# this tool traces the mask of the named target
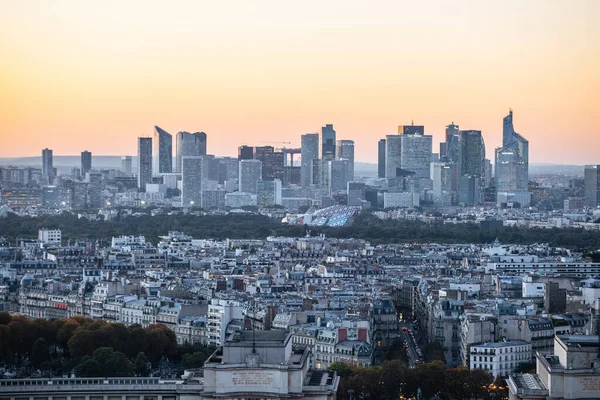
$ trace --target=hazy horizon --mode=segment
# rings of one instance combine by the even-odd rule
[[[150,135],[155,124],[173,134],[181,130],[207,132],[209,153],[234,157],[240,144],[300,146],[300,134],[319,131],[322,125],[333,123],[338,138],[355,140],[357,161],[372,163],[377,161],[377,140],[412,121],[434,136],[433,152],[437,152],[446,125],[455,122],[463,129],[481,129],[486,143],[487,157],[494,161],[493,149],[501,145],[502,119],[513,108],[515,129],[530,141],[530,163],[571,164],[599,164],[600,132],[596,120],[600,99],[600,1],[432,1],[428,2],[386,1],[370,4],[356,1],[306,2],[302,4],[268,1],[222,3],[133,1],[83,2],[68,0],[60,2],[3,2],[0,6],[0,50],[3,55],[3,73],[0,77],[0,119],[3,124],[0,157],[38,156],[48,146],[57,155],[78,154],[85,149],[95,153],[136,154],[136,137]]]

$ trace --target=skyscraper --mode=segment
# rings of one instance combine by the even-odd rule
[[[385,178],[386,176],[386,139],[380,139],[378,143],[378,178]]]
[[[457,169],[455,163],[447,162],[441,162],[437,163],[432,163],[431,170],[431,178],[433,182],[433,199],[435,204],[441,206],[448,206],[452,205],[456,202],[458,181],[457,183]]]
[[[342,160],[347,162],[347,166],[346,181],[354,181],[354,141],[350,140],[338,140],[337,145],[336,152],[337,160]]]
[[[459,133],[460,129],[458,125],[456,125],[452,122],[451,124],[446,127],[445,134],[446,141],[445,146],[441,146],[440,150],[441,151],[443,147],[445,151],[443,155],[440,151],[440,158],[443,161],[450,161],[448,162],[456,161],[458,150]]]
[[[257,189],[256,184],[257,181],[262,179],[262,162],[259,160],[241,160],[239,163],[239,192],[246,193],[256,194]]]
[[[262,179],[268,181],[277,179],[283,182],[284,172],[284,163],[285,159],[283,151],[276,151],[273,146],[256,146],[255,151],[254,158],[262,162]]]
[[[81,175],[85,177],[88,172],[92,169],[92,153],[88,151],[83,151],[81,154]]]
[[[152,182],[152,138],[140,137],[138,140],[137,172],[138,186],[139,190],[145,190],[145,185]]]
[[[385,142],[386,149],[385,150],[385,178],[395,178],[397,175],[397,170],[401,168],[401,145],[402,147],[401,135],[387,135]]]
[[[256,184],[257,188],[257,205],[260,207],[265,207],[282,204],[282,182],[277,179],[268,181],[262,180],[258,180]]]
[[[183,156],[181,159],[182,187],[181,193],[182,197],[182,207],[202,207],[202,196],[204,176],[203,168],[205,163],[203,156]]]
[[[43,176],[47,178],[51,181],[53,177],[54,173],[53,162],[53,151],[47,148],[42,150],[42,176]]]
[[[347,177],[348,168],[346,160],[333,160],[327,162],[327,167],[328,171],[327,176],[329,189],[333,192],[343,191],[347,189],[347,184],[349,181]]]
[[[185,131],[179,131],[176,136],[176,167],[178,172],[181,172],[181,158],[185,156],[202,156],[207,154],[207,135],[203,132],[190,133]]]
[[[153,170],[154,174],[168,173],[172,173],[172,135],[155,125],[154,129]]]
[[[310,133],[301,136],[301,177],[300,181],[302,186],[310,186],[312,183],[312,170],[313,160],[319,158],[319,135],[316,133]]]
[[[247,160],[254,159],[254,147],[245,145],[243,145],[238,147],[238,159],[239,161],[243,160]]]
[[[103,205],[102,198],[102,174],[98,172],[88,172],[86,175],[86,182],[89,182],[88,189],[88,207],[93,208],[102,208],[104,204]]]
[[[321,160],[328,161],[335,160],[336,156],[336,132],[333,128],[333,124],[327,124],[322,128],[321,139]]]
[[[528,175],[529,153],[528,155],[529,142],[514,130],[512,109],[509,113],[503,120],[503,143],[502,147],[496,149],[496,161],[495,165],[496,171],[495,175],[496,179],[497,197],[497,202],[512,201],[518,201],[523,206],[529,205],[530,201],[530,194],[528,190]]]
[[[432,158],[432,135],[414,134],[405,134],[399,135],[401,141],[400,152],[400,167],[405,170],[414,172],[418,178],[425,179],[430,178],[430,166]]]
[[[424,135],[424,126],[415,125],[411,124],[412,125],[402,125],[398,126],[398,134],[400,135],[404,134],[405,135]]]
[[[121,172],[127,176],[131,176],[132,174],[132,157],[130,156],[123,156],[121,159]]]
[[[600,206],[600,165],[586,165],[584,171],[584,184],[585,202],[587,207],[595,208]]]

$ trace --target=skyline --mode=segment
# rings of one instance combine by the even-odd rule
[[[433,134],[434,153],[444,138],[444,127],[454,121],[462,129],[482,130],[489,158],[502,143],[502,119],[511,107],[515,112],[514,129],[530,140],[530,163],[598,164],[594,148],[600,148],[600,133],[594,121],[594,111],[600,108],[600,27],[593,23],[600,17],[600,3],[592,1],[464,2],[439,1],[421,4],[387,2],[372,6],[354,2],[309,3],[302,7],[269,2],[228,5],[181,2],[174,5],[142,2],[88,4],[66,1],[58,3],[14,2],[1,5],[0,50],[6,57],[0,82],[0,118],[3,122],[1,157],[38,156],[41,148],[52,148],[55,155],[76,155],[87,149],[95,155],[136,155],[137,136],[151,136],[155,124],[171,133],[203,131],[208,135],[208,154],[235,156],[238,145],[263,145],[286,141],[299,148],[301,134],[319,132],[321,127],[332,123],[338,138],[356,141],[356,162],[377,162],[377,140],[395,132],[397,125],[424,124],[426,134]],[[23,135],[36,145],[23,150]]]

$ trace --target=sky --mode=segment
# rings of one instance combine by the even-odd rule
[[[493,149],[501,144],[502,118],[513,108],[515,129],[530,141],[530,162],[570,164],[600,163],[600,0],[410,1],[182,1],[106,1],[0,0],[0,157],[37,156],[47,146],[57,155],[75,155],[86,149],[97,155],[136,155],[136,137],[151,135],[155,124],[173,134],[181,130],[207,132],[209,154],[235,155],[240,144],[299,146],[302,133],[319,132],[323,125],[333,123],[339,139],[354,139],[356,161],[377,162],[377,140],[397,131],[397,126],[413,123],[425,126],[426,133],[434,135],[434,152],[443,138],[445,126],[454,121],[463,129],[482,129],[489,158],[493,159]]]

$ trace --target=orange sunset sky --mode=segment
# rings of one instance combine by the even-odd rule
[[[300,134],[319,131],[324,124],[333,123],[339,139],[355,139],[357,161],[376,162],[378,139],[413,121],[434,136],[434,152],[442,139],[445,126],[453,121],[465,129],[481,129],[485,138],[489,159],[501,141],[502,118],[513,108],[515,129],[530,140],[530,162],[586,164],[600,161],[600,0],[350,1],[104,1],[0,0],[0,157],[40,155],[43,147],[53,148],[55,155],[73,155],[87,149],[98,155],[136,154],[136,137],[150,134],[155,124],[174,134],[180,130],[207,132],[209,153],[220,155],[235,155],[239,144],[259,145],[285,141],[299,146]]]

